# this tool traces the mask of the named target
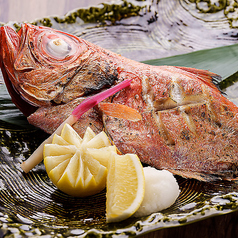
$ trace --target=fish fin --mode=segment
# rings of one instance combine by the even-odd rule
[[[142,120],[142,117],[140,113],[136,110],[132,108],[125,105],[113,103],[100,103],[99,106],[100,110],[107,115],[118,118],[125,119],[132,121],[137,121]]]
[[[168,169],[166,170],[168,170],[172,173],[176,175],[178,175],[182,177],[188,179],[192,179],[190,178],[196,179],[200,181],[207,182],[211,182],[218,181],[222,180],[222,178],[218,176],[211,174],[205,173],[201,173],[193,171],[184,170]]]
[[[216,90],[217,91],[221,92],[220,88],[219,87],[219,83],[221,80],[221,76],[217,74],[211,72],[207,70],[198,69],[186,67],[182,67],[174,66],[177,68],[181,69],[185,71],[193,74],[199,79],[207,85],[212,88]]]

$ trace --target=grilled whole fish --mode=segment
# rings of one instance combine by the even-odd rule
[[[28,122],[51,134],[67,117],[68,117],[76,106],[84,99],[126,79],[133,79],[130,87],[124,89],[112,97],[108,98],[106,102],[125,105],[138,111],[143,120],[134,121],[106,115],[98,106],[85,113],[74,126],[75,130],[82,136],[88,125],[96,132],[105,129],[112,139],[114,143],[122,153],[136,153],[142,162],[160,169],[166,169],[177,175],[205,181],[212,181],[218,179],[235,179],[237,175],[238,157],[238,108],[221,94],[212,81],[220,76],[207,71],[183,67],[161,66],[150,66],[130,60],[71,35],[45,27],[24,24],[18,34],[11,28],[6,26],[1,28],[0,47],[1,67],[6,84],[13,101],[28,118]]]

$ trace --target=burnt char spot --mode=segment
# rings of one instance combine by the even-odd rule
[[[225,105],[223,105],[224,110],[227,111],[228,111],[228,107]]]
[[[64,88],[63,97],[62,102],[66,103],[80,96],[88,96],[99,92],[104,89],[113,85],[118,81],[118,73],[116,68],[109,64],[108,59],[104,58],[98,54],[96,54],[84,61],[78,68],[73,76],[67,83]]]
[[[85,88],[84,95],[88,95],[92,93],[94,93],[98,91],[99,91],[106,86],[110,86],[114,84],[114,82],[118,80],[118,79],[117,75],[111,75],[113,74],[107,75],[102,74],[100,75],[93,75],[93,77],[99,79],[97,84],[96,85],[92,85],[90,88],[88,87]]]
[[[105,64],[106,65],[99,63],[96,65],[94,70],[90,70],[87,72],[88,78],[88,80],[93,79],[96,81],[96,84],[91,86],[90,88],[85,88],[85,94],[87,94],[100,89],[104,87],[106,85],[110,86],[114,84],[114,82],[118,79],[118,75],[117,70],[111,71],[110,65],[108,63],[104,62]],[[98,80],[95,80],[96,79]]]
[[[205,118],[205,112],[202,112],[201,115],[202,118]]]
[[[94,68],[87,71],[87,75],[88,81],[95,82],[92,84],[90,84],[90,87],[85,87],[84,90],[84,94],[86,95],[94,92],[100,90],[106,86],[111,86],[115,83],[114,82],[118,80],[118,73],[116,69],[113,69],[109,63],[105,61],[102,61],[95,65],[94,63]]]
[[[219,128],[222,127],[222,123],[218,121],[215,121],[215,123]]]
[[[181,134],[180,138],[184,140],[185,139],[186,140],[190,140],[190,138],[189,131],[185,130],[184,129],[181,133]]]
[[[213,131],[209,132],[208,133],[214,136],[216,135],[215,131],[211,130]]]
[[[227,113],[225,114],[231,118],[235,117],[234,116],[233,112],[228,112],[230,111],[226,112]]]

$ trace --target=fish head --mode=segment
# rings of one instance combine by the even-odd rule
[[[8,26],[3,26],[0,30],[0,41],[1,45],[0,52],[0,64],[5,82],[12,100],[27,117],[39,107],[52,105],[52,103],[61,103],[62,94],[69,81],[78,73],[82,62],[88,57],[87,50],[88,46],[85,41],[72,35],[49,28],[41,26],[36,26],[29,24],[23,24],[20,30],[17,32],[12,28]]]

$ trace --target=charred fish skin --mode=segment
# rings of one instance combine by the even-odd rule
[[[207,85],[196,79],[198,76],[181,72],[180,68],[160,67],[160,71],[156,75],[157,81],[161,76],[160,83],[160,91],[157,95],[157,85],[153,83],[155,79],[149,79],[147,84],[143,83],[139,83],[132,85],[138,93],[134,97],[144,101],[145,106],[141,111],[144,120],[137,122],[132,122],[110,117],[105,115],[104,119],[107,130],[114,140],[115,145],[121,149],[122,153],[126,153],[132,151],[138,154],[142,161],[155,167],[169,170],[175,174],[190,178],[194,178],[205,181],[211,181],[219,179],[234,179],[237,174],[237,164],[238,154],[237,145],[238,139],[237,135],[238,121],[237,107],[229,101],[216,89]],[[128,103],[128,96],[120,93],[112,99],[114,103]],[[173,69],[174,74],[167,73]],[[150,92],[150,96],[148,99],[148,92]],[[129,106],[133,107],[132,102]],[[178,85],[174,85],[177,81]]]
[[[122,153],[136,153],[143,162],[159,169],[166,169],[185,178],[193,178],[205,181],[213,181],[219,179],[233,179],[237,176],[238,156],[238,108],[221,94],[221,93],[211,81],[219,76],[208,71],[183,67],[167,66],[150,66],[130,60],[71,35],[44,27],[38,27],[25,24],[18,34],[6,27],[1,28],[1,40],[4,44],[1,48],[1,57],[5,81],[17,90],[17,94],[38,109],[28,117],[28,122],[51,134],[71,113],[78,103],[89,96],[128,78],[133,79],[132,85],[106,100],[110,102],[125,105],[138,111],[142,115],[142,120],[132,121],[109,116],[100,111],[100,107],[95,107],[87,112],[74,126],[77,132],[82,136],[86,127],[91,126],[97,132],[104,129],[110,136],[115,144]],[[13,48],[17,52],[12,52]]]

